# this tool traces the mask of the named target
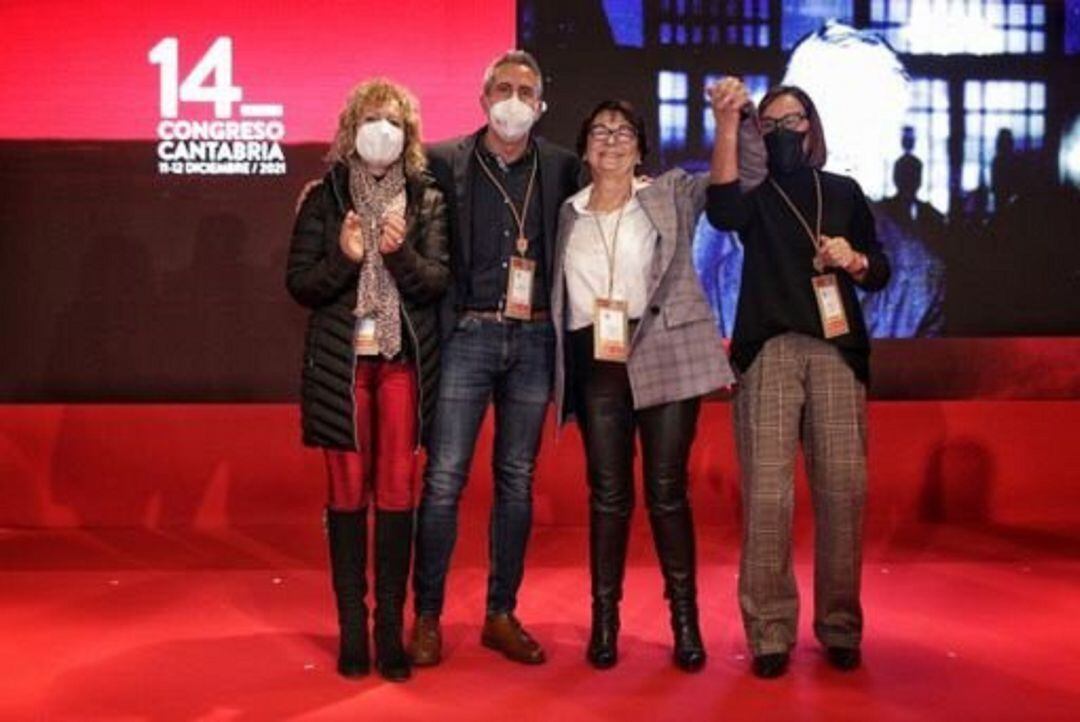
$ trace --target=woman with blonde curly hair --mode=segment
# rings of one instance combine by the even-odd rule
[[[450,280],[444,197],[426,173],[417,103],[407,90],[383,78],[362,83],[350,93],[327,159],[332,165],[323,179],[306,189],[293,229],[285,285],[296,301],[310,309],[301,387],[302,430],[305,445],[323,448],[328,476],[327,531],[340,631],[339,673],[350,678],[369,672],[367,589],[367,507],[370,498],[375,506],[375,595],[374,632],[376,669],[387,679],[400,682],[410,676],[410,663],[402,645],[402,616],[411,557],[414,516],[415,451],[423,441],[434,407],[438,368],[437,305]]]

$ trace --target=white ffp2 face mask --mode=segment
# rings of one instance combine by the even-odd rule
[[[404,130],[386,120],[364,122],[357,130],[355,145],[357,152],[362,160],[371,166],[384,167],[390,165],[401,156],[404,143]]]
[[[524,137],[530,130],[537,118],[537,114],[532,107],[515,96],[496,102],[489,107],[489,120],[496,133],[505,141],[514,142]]]

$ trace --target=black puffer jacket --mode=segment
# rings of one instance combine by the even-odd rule
[[[353,348],[357,278],[360,266],[345,256],[339,245],[339,234],[346,212],[354,208],[348,190],[348,169],[337,163],[321,181],[308,190],[296,218],[287,262],[286,285],[294,299],[311,310],[307,329],[301,391],[302,428],[304,445],[351,450],[356,449],[352,387],[356,360]],[[437,393],[439,356],[438,304],[450,280],[445,198],[427,175],[407,181],[406,239],[400,250],[382,258],[396,281],[402,298],[403,354],[417,364],[419,397],[419,442],[423,442],[431,425]]]

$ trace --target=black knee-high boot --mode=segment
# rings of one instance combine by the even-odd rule
[[[675,508],[651,512],[650,518],[655,544],[665,583],[665,594],[669,601],[674,639],[674,663],[684,671],[698,671],[705,665],[706,655],[700,632],[696,596],[696,567],[694,538],[691,513],[688,505],[682,504]]]
[[[339,622],[340,648],[337,669],[345,677],[354,677],[368,674],[370,670],[370,660],[368,644],[368,611],[365,600],[367,590],[366,567],[367,532],[366,509],[355,511],[338,511],[329,508],[326,513],[333,588],[335,593]]]
[[[376,601],[374,630],[376,666],[382,676],[391,681],[403,681],[409,678],[411,673],[411,664],[402,644],[403,624],[403,614],[410,566],[414,519],[413,511],[390,511],[376,510],[375,534],[375,595]]]
[[[630,522],[629,513],[617,513],[593,510],[590,516],[590,562],[592,581],[592,627],[586,655],[589,662],[598,669],[605,669],[614,666],[618,660],[617,639],[620,626],[619,606],[622,596]]]

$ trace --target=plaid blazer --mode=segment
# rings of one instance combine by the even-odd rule
[[[696,225],[704,205],[709,174],[691,175],[679,168],[664,174],[636,193],[638,200],[659,235],[648,284],[646,309],[631,339],[627,366],[635,409],[699,396],[731,383],[734,379],[712,310],[707,301],[692,263],[692,241]],[[568,200],[560,209],[552,287],[551,310],[556,332],[555,402],[558,420],[565,419],[568,377],[572,374],[566,346],[566,288],[564,268],[567,241],[578,214]]]

